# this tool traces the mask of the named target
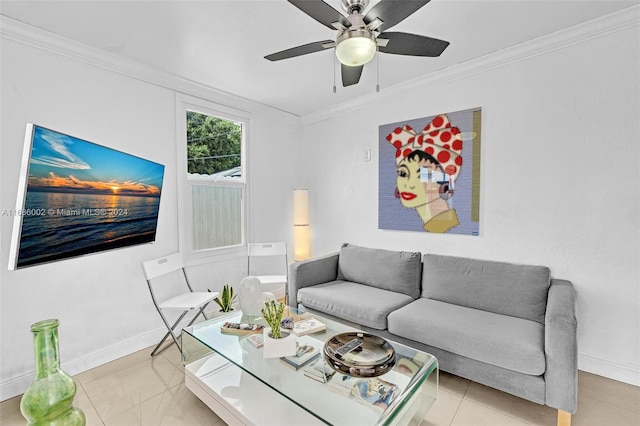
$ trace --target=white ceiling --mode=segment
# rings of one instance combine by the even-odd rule
[[[317,22],[284,0],[118,1],[11,1],[1,0],[0,13],[11,18],[156,68],[176,76],[268,105],[301,116],[313,113],[376,92],[376,59],[366,66],[359,84],[345,88],[341,86],[338,66],[336,75],[337,93],[333,93],[334,75],[334,53],[330,50],[276,62],[264,60],[265,55],[303,44],[335,38],[335,32]],[[382,90],[436,71],[639,4],[639,0],[629,1],[531,0],[527,1],[433,0],[391,30],[425,35],[450,41],[450,45],[439,58],[422,58],[380,54],[379,81]],[[326,1],[340,11],[340,1]],[[371,0],[370,7],[378,1]]]

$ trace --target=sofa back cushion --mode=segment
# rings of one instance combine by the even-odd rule
[[[420,296],[420,285],[422,265],[421,260],[421,253],[417,252],[392,251],[380,249],[366,248],[344,243],[341,249],[338,264],[338,280],[350,281],[370,286],[405,294],[415,299]]]
[[[496,313],[532,320],[544,324],[544,318],[550,281],[550,270],[546,267],[505,263],[456,257],[426,254],[423,259],[422,297]]]

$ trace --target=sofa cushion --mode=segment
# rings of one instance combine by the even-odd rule
[[[501,314],[532,320],[544,324],[544,318],[550,281],[550,272],[547,267],[515,264],[428,254],[423,258],[422,296],[427,298]]]
[[[337,279],[359,283],[378,288],[403,293],[415,299],[419,297],[422,265],[421,260],[421,253],[417,252],[392,251],[380,249],[366,248],[344,243],[341,249],[338,264],[338,272]]]
[[[530,375],[540,375],[544,373],[546,365],[544,349],[544,326],[534,321],[484,311],[429,299],[421,298],[391,313],[388,318],[388,329],[391,333],[485,363]]]
[[[306,307],[313,309],[369,327],[382,330],[387,328],[387,317],[389,313],[415,300],[407,295],[347,281],[336,280],[331,282],[299,289],[297,295],[297,301]]]

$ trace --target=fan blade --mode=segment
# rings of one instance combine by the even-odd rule
[[[347,66],[342,63],[341,68],[342,82],[344,87],[356,84],[359,82],[364,66],[363,65],[359,66]]]
[[[352,25],[347,18],[338,11],[328,4],[321,0],[287,0],[293,5],[317,21],[333,30],[336,29],[332,24],[335,22],[340,22],[343,26],[348,27]]]
[[[327,40],[306,44],[285,50],[265,56],[265,59],[272,61],[276,61],[290,58],[307,54],[313,53],[324,50],[329,47],[324,47],[324,45],[331,44],[330,48],[335,44],[333,40]]]
[[[378,18],[384,22],[376,29],[379,31],[383,31],[399,23],[428,3],[431,0],[414,0],[410,1],[402,0],[381,0],[380,2],[373,6],[364,18],[365,25]]]
[[[386,46],[378,46],[380,52],[392,54],[415,56],[436,57],[440,55],[448,46],[449,42],[429,37],[406,33],[398,32],[384,32],[378,36],[378,39],[385,39],[389,40]]]

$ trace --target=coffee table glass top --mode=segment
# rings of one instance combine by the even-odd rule
[[[249,340],[251,334],[229,334],[221,332],[221,326],[226,322],[258,324],[268,326],[263,317],[243,315],[240,310],[185,328],[182,335],[183,361],[186,365],[198,359],[216,353],[248,373],[325,423],[339,425],[408,424],[417,419],[418,423],[435,400],[437,393],[438,369],[437,360],[431,355],[389,340],[396,352],[396,365],[392,370],[370,382],[336,373],[325,383],[306,376],[304,370],[323,363],[322,349],[326,340],[337,334],[353,331],[357,329],[319,313],[299,312],[292,308],[286,308],[284,316],[292,316],[295,321],[311,317],[318,319],[326,325],[326,331],[298,337],[298,344],[311,344],[321,354],[316,360],[296,370],[277,358],[264,359],[262,348],[255,347]],[[397,385],[392,394],[385,397],[378,392]]]

